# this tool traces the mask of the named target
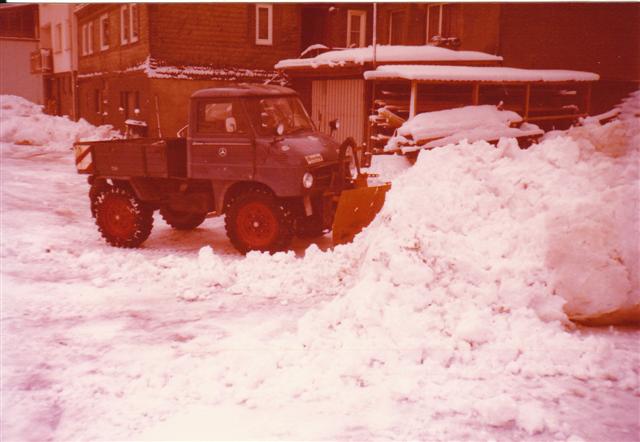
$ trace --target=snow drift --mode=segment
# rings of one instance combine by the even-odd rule
[[[113,130],[112,126],[108,125],[96,127],[81,118],[77,123],[66,117],[61,117],[48,115],[43,112],[43,107],[18,96],[2,95],[0,99],[0,109],[2,124],[0,128],[0,142],[7,143],[6,148],[16,148],[26,150],[28,146],[37,146],[37,152],[43,152],[69,150],[74,142],[89,139],[105,139],[121,137],[120,133]]]
[[[1,426],[16,439],[151,439],[195,439],[300,439],[541,440],[622,439],[620,427],[638,428],[638,421],[619,423],[619,412],[607,399],[628,410],[638,406],[638,350],[621,348],[608,330],[608,340],[574,328],[568,317],[584,319],[624,313],[633,317],[638,304],[639,93],[622,106],[620,118],[605,125],[593,123],[551,135],[524,151],[512,139],[502,139],[496,148],[484,142],[456,144],[421,153],[411,169],[395,156],[373,168],[395,177],[385,205],[376,220],[351,243],[324,252],[312,244],[301,260],[292,252],[272,255],[251,253],[241,259],[204,246],[196,256],[167,247],[126,251],[97,245],[97,235],[90,223],[84,184],[78,175],[68,186],[43,186],[42,195],[27,194],[19,180],[43,180],[42,174],[11,168],[11,192],[3,191],[3,213],[29,213],[31,230],[25,230],[21,219],[3,219],[2,257],[5,288],[2,305],[10,312],[3,325],[5,348],[16,361],[3,369],[3,408],[12,414]],[[46,116],[33,107],[20,118],[60,130],[51,137],[64,141],[69,121]],[[235,305],[254,312],[270,307],[254,317],[232,318],[233,328],[218,328]],[[74,171],[71,167],[46,176],[60,185]],[[5,119],[15,118],[3,109],[3,141]],[[94,233],[94,242],[80,240]]]
[[[292,332],[271,341],[272,352],[255,358],[230,354],[231,360],[219,382],[234,386],[233,401],[253,409],[289,410],[302,404],[324,404],[336,414],[350,417],[344,428],[361,427],[396,438],[447,439],[492,438],[497,433],[466,433],[459,428],[492,428],[510,440],[544,433],[546,438],[570,438],[581,431],[577,416],[564,406],[582,382],[599,389],[615,382],[618,387],[639,395],[637,354],[623,353],[602,340],[571,331],[566,317],[585,319],[618,313],[634,312],[640,302],[638,287],[638,169],[637,118],[630,116],[605,125],[582,126],[521,151],[514,139],[502,139],[496,148],[484,142],[458,144],[420,153],[416,165],[398,176],[377,219],[351,243],[325,253],[312,246],[303,261],[290,254],[265,255],[252,254],[235,265],[223,267],[214,253],[200,253],[199,261],[218,269],[216,283],[237,293],[285,298],[294,291],[299,296],[335,295],[335,299],[303,316]],[[203,438],[217,434],[198,413],[186,410],[145,435],[152,439],[187,421],[211,430]],[[413,410],[416,420],[397,410]],[[284,428],[270,428],[273,435]]]

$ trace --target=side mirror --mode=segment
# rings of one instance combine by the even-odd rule
[[[176,136],[179,138],[186,138],[187,130],[189,126],[188,124],[187,124],[177,131]]]
[[[332,132],[338,130],[340,127],[340,123],[339,119],[336,118],[336,119],[330,121],[329,124],[330,128]]]

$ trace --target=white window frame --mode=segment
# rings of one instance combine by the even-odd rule
[[[53,47],[54,53],[57,53],[62,52],[63,42],[63,30],[62,23],[56,23],[53,27]]]
[[[70,48],[70,34],[71,36],[70,22],[67,18],[64,23],[64,32],[65,36],[64,41],[64,50],[69,52]]]
[[[405,13],[405,11],[401,10],[393,10],[389,12],[389,24],[388,41],[389,45],[394,44],[393,42],[392,44],[393,23],[393,14],[401,13]]]
[[[121,45],[125,45],[129,43],[129,37],[125,32],[125,21],[124,19],[125,11],[128,11],[128,4],[125,4],[121,6],[120,11],[120,39]],[[129,14],[129,27],[130,25],[130,12]],[[130,26],[129,28],[129,34],[130,32]]]
[[[138,4],[132,2],[129,6],[129,32],[130,30],[129,39],[129,43],[136,43],[139,39],[139,11]],[[133,9],[137,10],[136,11],[136,16],[138,19],[135,28],[137,31],[138,35],[134,35],[134,18]]]
[[[427,6],[426,25],[426,40],[427,44],[429,43],[430,25],[430,16],[431,12],[437,8],[438,14],[438,26],[436,35],[442,36],[443,12],[444,6],[448,5],[448,3],[440,3],[438,4],[432,4]]]
[[[89,22],[87,26],[87,37],[88,35],[87,41],[88,45],[87,50],[88,48],[87,54],[89,55],[93,54],[93,22]]]
[[[356,43],[357,47],[365,47],[366,34],[367,12],[363,10],[347,10],[347,32],[346,47],[350,47],[352,43]],[[351,42],[351,29],[352,17],[360,17],[360,30],[358,40],[358,42]]]
[[[125,45],[134,43],[139,40],[139,35],[135,35],[134,34],[134,18],[133,9],[135,8],[137,16],[139,13],[138,5],[135,3],[131,3],[129,4],[123,4],[120,9],[120,39],[121,45]],[[129,12],[128,13],[128,35],[125,35],[124,19],[125,11]],[[139,26],[137,26],[138,33],[139,34]],[[138,25],[139,23],[139,16],[138,18]]]
[[[255,45],[273,45],[273,5],[271,4],[257,3],[255,6]],[[266,39],[259,38],[260,34],[260,24],[259,15],[260,9],[267,9],[268,12],[267,37]]]
[[[107,14],[102,14],[99,19],[100,37],[100,47],[101,51],[104,51],[109,49],[110,45],[110,41],[104,41],[104,24],[106,21],[108,25],[109,23],[109,15]],[[109,29],[109,34],[111,34],[111,29]]]
[[[84,56],[93,54],[93,41],[92,37],[93,27],[93,22],[82,24],[81,28],[82,32],[81,33],[82,38],[81,41],[82,47],[81,54]]]
[[[79,28],[81,29],[80,36],[80,52],[82,56],[87,55],[86,52],[86,36],[87,26],[88,25],[84,24]]]

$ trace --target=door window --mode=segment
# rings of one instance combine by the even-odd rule
[[[197,125],[199,133],[208,134],[221,135],[242,134],[246,133],[246,125],[242,114],[240,105],[230,101],[221,101],[219,102],[204,102],[199,104],[198,109],[198,120]]]

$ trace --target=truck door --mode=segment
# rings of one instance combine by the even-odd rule
[[[188,157],[189,177],[196,178],[222,180],[238,180],[253,179],[255,152],[252,135],[241,101],[229,98],[213,98],[200,100],[196,103],[195,130],[191,132],[188,142]]]

